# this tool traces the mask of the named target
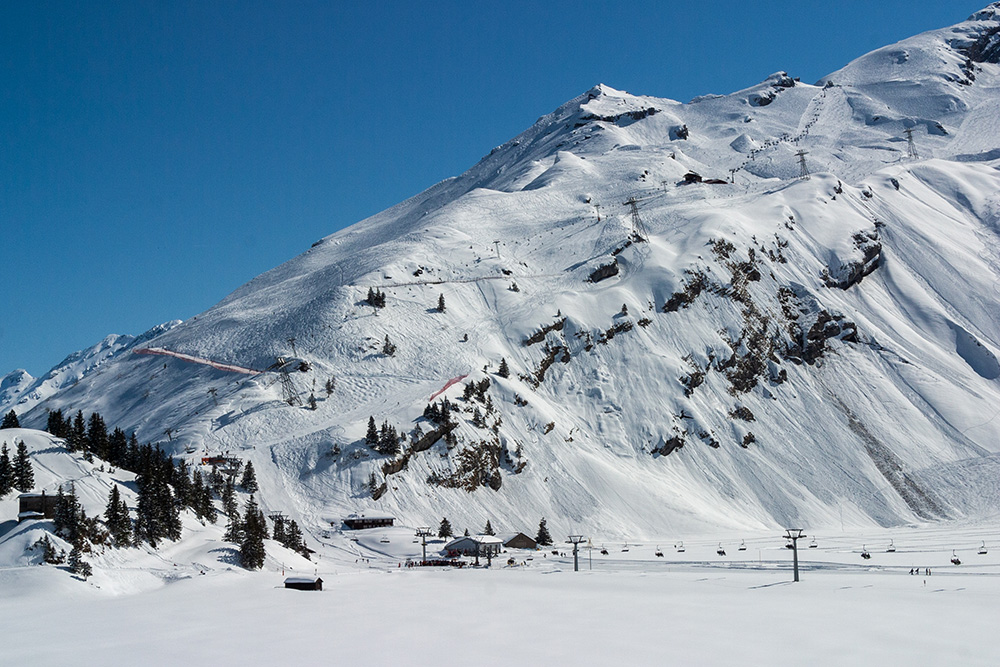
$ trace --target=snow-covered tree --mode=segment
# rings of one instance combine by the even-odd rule
[[[24,440],[18,442],[16,455],[13,464],[14,487],[23,492],[30,491],[34,486],[34,473]]]
[[[246,504],[245,517],[243,524],[243,533],[240,545],[240,556],[241,564],[244,568],[253,570],[262,568],[266,557],[266,553],[263,541],[268,538],[266,519],[251,495]]]
[[[252,462],[248,461],[244,469],[243,475],[240,484],[243,489],[249,493],[254,494],[259,490],[259,486],[256,477],[254,468]]]
[[[546,519],[543,517],[540,521],[536,538],[536,543],[540,546],[549,546],[553,544],[551,536],[547,528]]]
[[[12,408],[4,417],[2,423],[0,423],[0,429],[16,428],[20,428],[18,417],[15,411]]]
[[[494,530],[489,519],[488,519],[484,528],[483,535],[495,535]]]
[[[453,536],[453,530],[451,524],[447,518],[443,518],[439,526],[438,535],[439,538],[448,538]]]
[[[0,448],[0,499],[14,488],[14,472],[6,442],[4,442]]]

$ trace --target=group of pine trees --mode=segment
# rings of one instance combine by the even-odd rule
[[[385,308],[386,302],[386,298],[384,293],[378,289],[369,288],[365,301],[370,306],[377,309]]]
[[[20,428],[19,420],[15,411],[12,408],[4,417],[0,425],[0,429],[16,428]]]
[[[29,492],[34,486],[34,471],[23,439],[17,445],[15,457],[11,459],[6,442],[0,445],[0,499],[15,489],[21,492]]]
[[[381,454],[389,456],[394,456],[400,452],[400,443],[403,438],[395,427],[384,421],[381,428],[377,427],[374,417],[370,416],[367,430],[365,440],[366,445],[370,448]]]
[[[541,518],[535,540],[538,546],[549,546],[553,544],[552,538],[548,530],[545,517]],[[449,538],[454,535],[453,528],[446,516],[441,522],[437,534],[439,538]],[[489,519],[487,519],[486,524],[482,532],[483,535],[495,535],[495,532]],[[469,537],[469,532],[466,528],[464,535]]]

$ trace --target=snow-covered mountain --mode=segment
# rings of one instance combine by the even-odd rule
[[[681,103],[598,86],[557,108],[463,174],[314,244],[308,251],[249,282],[207,312],[134,339],[112,336],[35,380],[18,371],[4,379],[0,410],[17,409],[23,425],[44,427],[47,409],[99,411],[108,421],[185,457],[227,451],[255,462],[263,508],[287,513],[315,533],[347,512],[379,509],[419,526],[447,517],[474,530],[490,518],[497,530],[530,530],[543,515],[557,528],[633,537],[690,534],[720,528],[899,524],[995,513],[1000,508],[994,480],[1000,472],[1000,245],[1000,2],[962,22],[878,49],[810,86],[781,71],[745,90]],[[402,431],[407,440],[397,456],[382,456],[364,444],[369,417]],[[421,416],[432,398],[459,406],[459,425],[450,433]],[[370,288],[385,293],[384,309],[365,303]],[[481,392],[463,400],[464,387],[474,383]]]

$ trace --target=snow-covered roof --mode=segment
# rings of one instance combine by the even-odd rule
[[[452,540],[452,541],[445,545],[444,549],[451,549],[462,544],[461,543],[467,540],[473,543],[477,543],[481,545],[502,545],[503,541],[498,536],[482,535],[474,535],[464,536],[464,535]]]
[[[32,511],[24,511],[26,512],[21,512],[17,515],[19,520],[23,519],[27,519],[44,518],[44,514],[40,512]]]
[[[359,514],[355,513],[348,516],[347,519],[358,519],[381,520],[395,520],[395,517],[387,514],[375,514],[363,513]]]
[[[322,579],[319,577],[287,577],[284,581],[284,583],[315,583]]]

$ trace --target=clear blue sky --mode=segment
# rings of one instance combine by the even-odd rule
[[[162,321],[188,318],[210,307],[239,285],[308,248],[312,242],[465,170],[494,147],[527,128],[536,118],[600,82],[635,93],[686,100],[704,93],[726,93],[752,85],[780,68],[811,82],[872,49],[916,33],[961,21],[988,0],[773,1],[489,2],[187,2],[56,2],[9,0],[0,7],[0,375],[20,367],[37,376],[74,351],[113,333],[137,334]]]

